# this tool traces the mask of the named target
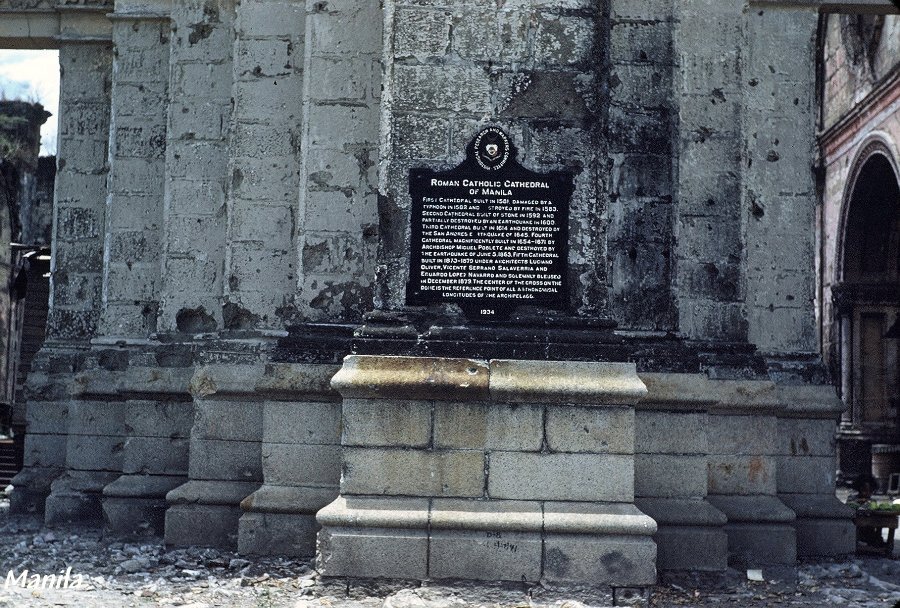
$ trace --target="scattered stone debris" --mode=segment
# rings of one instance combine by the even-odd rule
[[[26,608],[50,606],[75,606],[89,608],[160,607],[201,608],[226,607],[349,608],[580,608],[612,606],[609,590],[584,587],[559,588],[544,584],[421,584],[384,581],[321,581],[309,559],[240,556],[232,552],[206,548],[167,548],[158,537],[123,540],[104,536],[100,530],[83,528],[47,529],[36,519],[8,517],[8,503],[0,499],[0,602],[0,608]],[[845,606],[849,608],[900,608],[900,560],[876,557],[803,564],[797,569],[763,570],[763,581],[747,580],[746,572],[733,571],[714,577],[696,574],[666,575],[652,591],[650,607],[689,606],[699,608],[730,606],[744,608]]]

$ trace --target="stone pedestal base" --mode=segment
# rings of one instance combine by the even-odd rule
[[[44,520],[46,525],[53,526],[74,523],[99,526],[103,524],[102,494],[103,488],[118,477],[118,473],[106,473],[94,471],[68,471],[51,483],[52,493],[46,498]]]
[[[856,549],[856,530],[853,520],[853,511],[833,495],[813,495],[787,494],[778,496],[796,515],[795,527],[797,542],[797,556],[804,558],[824,558],[852,554]]]
[[[794,512],[774,496],[733,496],[711,495],[706,498],[712,505],[724,513],[728,520],[725,529],[728,538],[729,564],[738,568],[783,565],[795,565],[797,556],[796,532],[794,527],[796,518]]]
[[[183,477],[125,475],[103,488],[103,512],[107,529],[118,535],[152,534],[163,535],[165,514],[168,504],[165,498],[168,492],[181,485],[187,480]]]
[[[658,550],[657,566],[660,570],[675,571],[723,571],[727,569],[728,561],[728,538],[724,527],[727,522],[725,515],[704,500],[667,498],[638,498],[635,502],[638,508],[656,521],[658,530],[654,537]]]
[[[239,502],[259,488],[259,483],[208,481],[191,480],[166,494],[166,501],[170,505],[165,514],[165,544],[173,546],[204,546],[233,550],[237,548],[238,522],[242,514]]]
[[[506,581],[538,581],[573,582],[626,587],[643,587],[656,583],[656,546],[650,536],[657,530],[654,521],[629,504],[567,503],[438,499],[432,501],[412,498],[340,497],[317,514],[323,529],[319,534],[318,567],[323,576],[410,579],[456,579]]]
[[[319,488],[276,486],[264,485],[242,501],[241,508],[245,511],[240,518],[238,526],[238,551],[243,554],[268,555],[274,554],[304,557],[315,555],[316,535],[319,529],[316,519],[316,512],[336,498],[338,488]]]
[[[58,469],[38,467],[32,467],[21,470],[12,480],[13,491],[10,497],[10,515],[29,515],[44,516],[46,498],[50,495],[52,482],[61,475],[62,470]]]

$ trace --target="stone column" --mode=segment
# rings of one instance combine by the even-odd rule
[[[645,587],[655,582],[655,523],[634,506],[634,404],[647,392],[631,364],[619,364],[365,356],[349,356],[331,384],[343,396],[342,472],[339,498],[317,513],[323,529],[319,534],[319,569],[325,576],[526,581],[550,580],[610,585],[616,587]]]
[[[522,164],[533,171],[575,170],[575,188],[569,212],[569,303],[572,315],[599,316],[607,303],[606,251],[606,140],[601,136],[603,56],[606,32],[601,3],[511,2],[501,7],[459,0],[448,0],[438,5],[407,0],[385,1],[385,66],[382,103],[382,142],[379,163],[379,196],[380,239],[374,307],[387,311],[403,310],[408,270],[410,197],[407,171],[412,167],[450,168],[463,160],[465,147],[481,126],[489,123],[503,128],[518,146]]]
[[[103,305],[99,334],[112,340],[143,339],[155,331],[159,301],[160,265],[168,98],[170,25],[168,16],[154,13],[117,13],[113,15],[113,41],[116,51],[113,61],[111,103],[109,192],[107,198],[104,262]]]
[[[45,350],[50,351],[48,372],[64,370],[71,375],[92,366],[83,356],[83,348],[96,331],[100,313],[109,129],[112,49],[108,42],[67,41],[60,44],[60,108],[56,184],[55,189],[52,276]],[[50,441],[65,441],[65,474],[53,481],[52,492],[45,504],[45,519],[50,524],[76,519],[101,520],[100,492],[121,463],[115,447],[119,442],[112,428],[105,426],[100,432],[112,432],[92,446],[89,437],[96,436],[97,429],[90,421],[90,402],[75,385],[67,395],[65,385],[46,388],[56,397],[51,401],[36,400],[27,406],[30,419],[44,418],[40,409],[49,405],[47,419],[54,420],[66,410],[68,437],[44,435],[34,438],[45,444]],[[48,461],[42,460],[43,467],[47,469]]]
[[[676,186],[672,178],[678,150],[671,138],[677,121],[677,99],[675,95],[674,2],[635,2],[631,0],[612,0],[610,4],[609,77],[609,106],[606,130],[611,168],[609,180],[609,206],[608,261],[610,290],[609,315],[625,328],[644,330],[677,330],[677,312],[673,290],[674,244],[673,229]]]

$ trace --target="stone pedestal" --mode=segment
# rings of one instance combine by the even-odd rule
[[[329,381],[340,368],[332,364],[275,364],[267,366],[254,388],[264,396],[262,430],[262,463],[263,485],[240,503],[243,512],[238,523],[238,551],[247,554],[314,556],[318,528],[315,513],[337,497],[340,472],[341,407],[338,395],[330,389]]]
[[[191,381],[191,392],[194,397],[194,416],[190,434],[188,481],[165,495],[169,506],[165,516],[165,543],[177,546],[198,545],[233,549],[237,547],[238,521],[241,515],[240,502],[258,488],[262,482],[261,461],[262,418],[263,401],[254,391],[263,366],[256,364],[206,365],[197,369]]]
[[[189,436],[193,415],[193,406],[188,389],[192,368],[188,366],[158,368],[138,367],[129,368],[124,375],[120,390],[127,399],[124,405],[127,435],[123,448],[122,475],[103,488],[103,513],[106,527],[115,534],[162,534],[167,493],[187,481]],[[188,359],[159,357],[165,363],[189,363]]]
[[[343,396],[342,473],[339,498],[319,512],[319,567],[325,576],[413,579],[549,580],[632,587],[649,586],[656,580],[655,522],[634,506],[634,404],[647,392],[631,364],[542,361],[446,359],[419,357],[349,356],[331,384]]]
[[[707,489],[707,463],[708,441],[706,431],[708,417],[705,412],[674,409],[650,409],[674,404],[660,402],[657,395],[652,392],[641,405],[636,417],[635,493],[637,506],[657,522],[658,530],[654,538],[658,548],[657,566],[661,570],[682,570],[723,571],[727,566],[727,538],[723,528],[726,521],[725,516],[706,501]]]
[[[798,557],[811,558],[825,558],[855,553],[856,528],[852,520],[853,511],[835,497],[837,461],[835,455],[838,418],[844,409],[832,386],[794,386],[781,388],[782,398],[788,405],[778,420],[778,470],[777,479],[778,497],[796,513],[795,525]]]

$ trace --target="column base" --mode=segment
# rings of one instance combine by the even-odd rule
[[[657,567],[663,571],[691,571],[724,572],[728,565],[728,538],[724,528],[727,522],[726,516],[704,500],[680,498],[638,498],[634,501],[638,508],[656,521],[658,529],[653,538],[657,545]]]
[[[794,526],[796,518],[795,513],[774,496],[735,496],[711,495],[706,498],[713,506],[723,512],[728,519],[725,530],[728,537],[729,565],[740,568],[764,566],[795,565],[797,557],[797,538]]]
[[[116,479],[120,474],[95,471],[70,471],[64,473],[52,483],[52,491],[45,503],[44,523],[48,526],[75,524],[98,526],[103,526],[102,492],[104,487]]]
[[[282,555],[305,557],[316,555],[316,536],[319,529],[315,516],[316,512],[334,500],[338,493],[338,488],[263,485],[240,503],[244,512],[238,523],[238,551],[243,554],[260,555]]]
[[[795,527],[797,540],[797,556],[805,558],[825,558],[853,554],[856,549],[856,529],[853,519],[853,509],[840,502],[833,494],[819,495],[785,494],[778,497],[796,513]]]
[[[39,467],[30,467],[22,470],[14,476],[11,482],[13,489],[10,499],[9,511],[11,515],[34,515],[43,517],[45,510],[45,503],[47,498],[51,493],[52,483],[63,473],[63,469]]]
[[[644,587],[656,583],[656,547],[651,537],[656,530],[654,522],[631,504],[571,503],[525,501],[354,497],[340,497],[316,515],[323,528],[318,537],[318,567],[323,576],[425,580],[446,579],[570,582],[621,587]]]
[[[182,477],[139,475],[123,475],[103,489],[103,500],[102,504],[106,529],[117,535],[143,535],[148,534],[163,535],[165,514],[168,504],[165,498],[168,492],[185,483],[186,479]]]
[[[242,514],[240,504],[243,499],[260,487],[258,482],[197,481],[191,480],[166,494],[166,501],[170,505],[165,514],[165,528],[164,539],[166,544],[172,546],[202,546],[233,550],[237,548],[238,532],[238,522]]]

